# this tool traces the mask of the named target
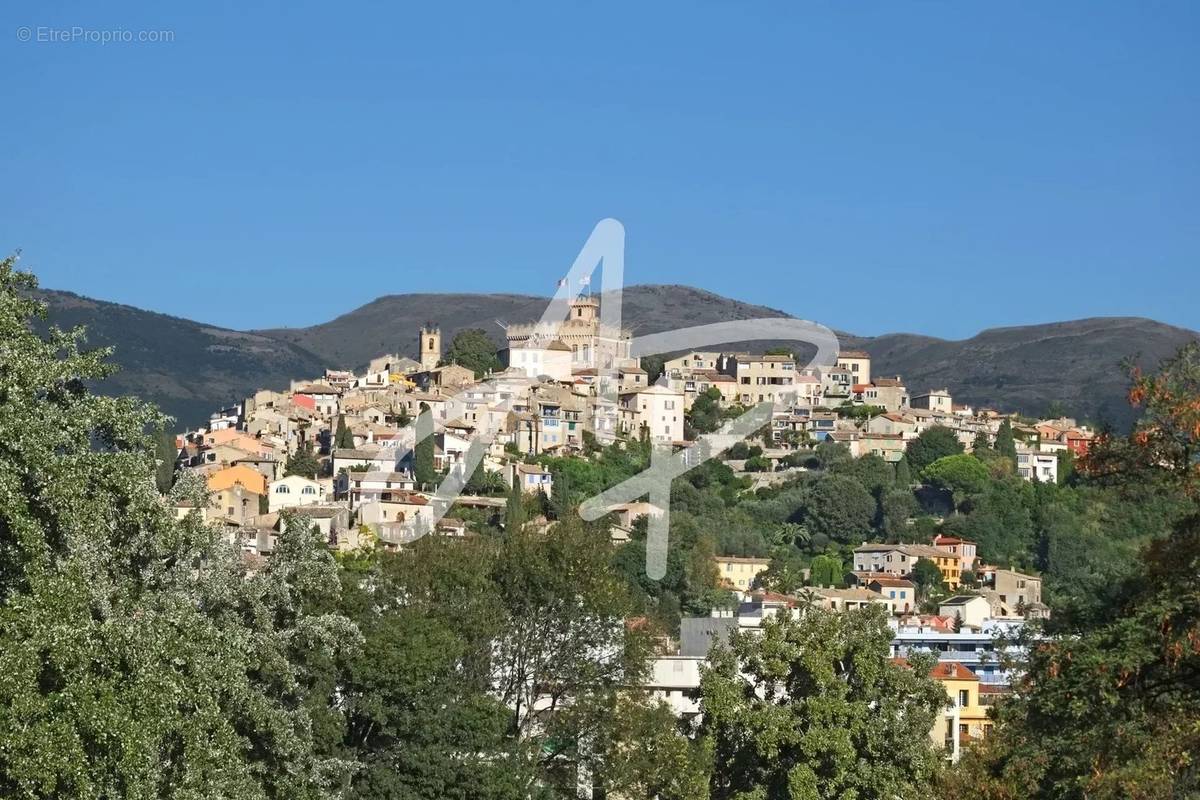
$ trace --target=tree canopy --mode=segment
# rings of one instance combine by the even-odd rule
[[[956,506],[960,505],[967,497],[983,493],[989,485],[990,474],[986,466],[978,459],[972,455],[959,454],[942,457],[925,468],[922,473],[923,478],[930,484],[951,492]]]
[[[875,607],[839,613],[810,608],[797,619],[782,614],[764,623],[761,635],[735,634],[729,647],[715,647],[701,681],[703,733],[714,754],[709,797],[713,800],[739,800],[746,798],[813,800],[853,797],[865,800],[920,796],[927,792],[939,762],[928,738],[935,717],[948,702],[943,687],[928,676],[930,661],[916,660],[911,669],[891,661],[889,646],[892,636],[882,609]]]
[[[44,341],[29,324],[43,309],[27,294],[36,284],[9,259],[0,261],[0,427],[6,433],[0,453],[0,527],[0,676],[0,794],[13,797],[314,798],[331,796],[347,765],[316,755],[313,743],[307,666],[297,655],[302,648],[330,656],[356,645],[357,631],[340,615],[309,613],[310,604],[338,592],[333,558],[304,524],[287,525],[269,566],[248,576],[239,552],[195,514],[179,521],[157,493],[154,441],[144,432],[164,425],[156,411],[134,400],[93,395],[85,386],[111,373],[104,351],[84,351],[81,331],[52,331]]]
[[[1025,797],[1049,800],[1185,797],[1200,796],[1200,601],[1200,477],[1195,458],[1200,439],[1200,347],[1191,344],[1149,377],[1134,371],[1130,399],[1146,409],[1134,432],[1126,438],[1108,434],[1095,444],[1083,462],[1084,479],[1102,483],[1108,492],[1140,498],[1133,507],[1157,506],[1149,517],[1163,528],[1142,549],[1129,574],[1109,584],[1090,614],[1071,613],[1058,623],[1064,634],[1033,643],[1020,692],[999,707],[994,733],[964,759],[960,769],[945,776],[942,794],[949,799]],[[1046,553],[1055,569],[1075,570],[1072,578],[1086,580],[1089,544],[1079,513],[1055,503],[1047,507],[1045,523],[1051,532]],[[1167,525],[1160,509],[1162,494],[1185,498],[1185,511]],[[1110,512],[1122,506],[1108,502]]]
[[[936,425],[927,429],[909,442],[906,448],[906,456],[910,468],[919,473],[939,459],[944,457],[962,453],[964,448],[954,432],[947,427]]]
[[[452,340],[445,356],[446,363],[459,365],[472,370],[476,378],[480,378],[489,373],[499,370],[501,366],[494,344],[483,329],[473,328],[459,331]]]

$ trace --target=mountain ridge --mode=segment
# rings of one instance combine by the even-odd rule
[[[48,324],[87,326],[90,345],[115,347],[113,360],[123,368],[100,388],[114,394],[135,393],[155,402],[185,425],[197,425],[219,406],[237,401],[258,388],[285,388],[290,379],[316,376],[325,368],[359,369],[375,356],[388,352],[415,355],[418,327],[429,321],[441,326],[445,347],[458,330],[482,327],[499,346],[504,340],[499,322],[522,322],[539,318],[550,298],[516,293],[421,293],[384,295],[322,323],[305,327],[237,330],[59,290],[41,289],[36,293],[48,306]],[[1125,427],[1134,417],[1124,400],[1125,380],[1120,363],[1133,358],[1149,368],[1200,333],[1142,317],[1106,316],[1044,323],[986,328],[964,339],[946,339],[918,333],[890,333],[867,337],[838,331],[843,348],[864,349],[873,356],[873,375],[901,375],[912,394],[946,386],[957,401],[1040,415],[1054,403],[1081,417]],[[695,287],[673,284],[627,286],[623,292],[623,322],[639,334],[728,320],[794,314],[729,298]],[[729,343],[726,348],[788,344],[779,342]]]

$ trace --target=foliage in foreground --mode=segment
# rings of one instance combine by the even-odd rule
[[[927,675],[933,661],[916,659],[909,668],[889,659],[891,635],[881,608],[873,607],[840,613],[807,608],[797,620],[786,614],[765,622],[761,634],[737,634],[729,648],[716,648],[702,680],[705,737],[710,737],[714,756],[711,790],[712,800],[823,800],[827,798],[917,798],[927,792],[939,762],[929,738],[936,716],[948,703],[944,688]]]
[[[1118,586],[1113,601],[1071,633],[1035,644],[1025,679],[1018,696],[1001,706],[994,734],[946,779],[942,794],[948,798],[1043,798],[1050,800],[1200,797],[1200,507],[1192,504],[1192,515],[1179,521],[1169,535],[1152,541],[1143,549],[1135,572]],[[1151,485],[1197,500],[1200,490],[1200,345],[1189,346],[1152,377],[1135,376],[1131,399],[1147,411],[1130,438],[1104,438],[1082,465],[1084,471],[1119,492],[1143,493]]]
[[[0,793],[7,797],[146,798],[314,798],[327,796],[347,765],[314,755],[310,715],[304,701],[307,673],[297,648],[333,652],[355,644],[355,630],[338,614],[307,614],[307,601],[337,593],[335,562],[305,525],[289,527],[270,566],[248,576],[239,554],[194,517],[179,522],[157,492],[154,437],[146,432],[164,424],[153,410],[133,400],[89,394],[84,384],[108,374],[104,352],[82,352],[79,332],[52,331],[48,341],[33,334],[29,323],[41,310],[26,294],[35,284],[8,259],[0,263],[0,513]]]

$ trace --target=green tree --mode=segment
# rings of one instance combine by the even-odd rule
[[[1056,454],[1057,464],[1057,482],[1060,486],[1068,484],[1073,478],[1075,471],[1075,460],[1074,453],[1069,450],[1061,450]]]
[[[995,445],[996,452],[1015,463],[1016,459],[1016,445],[1010,420],[1006,418],[1001,422],[996,436]]]
[[[159,492],[165,495],[169,492],[174,481],[176,463],[179,453],[175,435],[164,427],[155,432],[155,454],[156,462],[155,481]]]
[[[906,454],[896,462],[895,469],[895,486],[907,488],[913,484],[911,470]]]
[[[743,468],[747,472],[757,472],[770,471],[771,463],[769,460],[760,455],[749,457],[745,462]]]
[[[980,458],[982,454],[991,450],[990,440],[986,431],[979,430],[973,440],[972,447],[972,454]]]
[[[833,555],[826,554],[815,557],[810,566],[810,584],[817,587],[841,586],[844,578],[844,569],[841,559]]]
[[[889,648],[892,635],[882,610],[875,607],[839,613],[810,609],[797,619],[785,614],[763,623],[762,636],[735,634],[729,647],[716,647],[701,681],[704,738],[710,741],[714,756],[709,796],[714,800],[855,798],[877,800],[926,795],[939,761],[929,741],[929,731],[947,700],[944,689],[928,676],[929,661],[915,660],[912,669],[891,662]]]
[[[779,547],[772,550],[769,567],[756,578],[757,587],[782,594],[791,594],[804,585],[804,564],[800,554],[794,547]]]
[[[511,712],[510,733],[518,741],[535,741],[539,744],[538,770],[552,776],[590,765],[593,756],[576,746],[600,735],[626,686],[637,685],[645,674],[651,649],[648,629],[624,624],[637,610],[627,582],[609,567],[611,555],[604,529],[589,528],[576,519],[557,523],[551,531],[515,530],[502,537],[491,579],[498,589],[501,630],[491,640],[489,666],[495,694]]]
[[[720,390],[714,387],[707,390],[697,395],[689,412],[687,418],[694,432],[702,434],[714,432],[719,428],[723,418],[720,406],[721,396]]]
[[[936,598],[944,595],[946,591],[943,575],[934,562],[925,558],[919,558],[908,577],[915,584],[918,596],[926,600]]]
[[[466,541],[428,537],[397,553],[374,552],[342,560],[343,606],[366,637],[363,647],[340,664],[329,664],[328,680],[340,687],[343,716],[330,718],[320,729],[328,752],[359,764],[347,795],[366,800],[400,797],[427,800],[445,797],[514,800],[526,797],[525,788],[538,780],[533,752],[510,736],[511,711],[489,693],[488,644],[502,627],[497,587],[490,578],[497,557],[494,543],[482,537]],[[379,596],[397,598],[397,602],[377,603]]]
[[[0,455],[0,528],[0,709],[0,796],[29,798],[196,797],[314,798],[331,796],[343,764],[316,756],[313,746],[306,666],[297,657],[299,647],[328,653],[353,643],[353,628],[340,617],[308,613],[309,603],[337,592],[334,563],[326,548],[288,525],[270,562],[252,576],[219,531],[202,525],[198,513],[178,521],[157,492],[155,442],[145,432],[166,424],[156,411],[131,398],[94,395],[86,387],[112,372],[104,351],[83,351],[81,331],[52,330],[45,341],[30,326],[44,308],[30,296],[37,283],[7,259],[0,261],[0,426],[5,433]]]
[[[907,444],[906,455],[911,469],[919,473],[939,459],[948,456],[959,454],[963,452],[963,447],[953,430],[943,426],[931,426]]]
[[[422,487],[429,487],[436,483],[437,475],[434,466],[434,445],[433,421],[427,403],[421,402],[419,408],[419,412],[415,427],[417,440],[413,452],[413,472],[415,482]]]
[[[1130,496],[1140,512],[1152,491],[1165,491],[1185,499],[1189,512],[1164,535],[1153,537],[1141,552],[1135,572],[1124,579],[1109,602],[1062,635],[1037,641],[1031,649],[1023,690],[1000,707],[994,733],[963,762],[961,770],[948,774],[944,797],[1025,797],[1049,800],[1185,797],[1200,796],[1200,633],[1200,475],[1196,457],[1200,443],[1200,346],[1191,344],[1163,363],[1154,376],[1132,371],[1131,403],[1144,406],[1143,416],[1129,437],[1102,436],[1083,461],[1083,477],[1119,496]],[[1039,515],[1048,530],[1047,560],[1069,566],[1091,547],[1079,519],[1068,507]],[[1058,501],[1062,490],[1039,487]]]
[[[320,461],[313,452],[310,444],[306,440],[295,452],[290,455],[285,463],[285,476],[296,475],[308,478],[315,479],[319,472],[321,467]]]
[[[496,348],[484,330],[475,328],[459,331],[454,337],[447,351],[445,359],[446,363],[462,366],[473,371],[476,378],[480,378],[489,373],[499,370],[501,365],[496,353]]]
[[[647,704],[627,695],[618,701],[614,713],[604,719],[598,742],[599,757],[595,775],[596,781],[609,797],[638,798],[661,800],[694,800],[707,796],[711,757],[703,742],[695,742],[683,731],[673,713],[663,704]]]
[[[1193,517],[1143,553],[1139,572],[1099,625],[1087,631],[1037,642],[1030,653],[1027,677],[1018,696],[1001,706],[993,735],[964,761],[960,772],[949,776],[946,797],[1024,797],[1049,800],[1190,797],[1200,796],[1200,774],[1195,757],[1200,748],[1200,648],[1197,644],[1200,621],[1200,517]]]
[[[893,489],[882,494],[880,498],[880,507],[881,527],[890,542],[903,542],[909,540],[909,521],[919,513],[919,506],[911,490],[906,487]]]
[[[922,473],[924,480],[934,486],[950,492],[957,508],[969,497],[983,493],[989,486],[990,474],[986,466],[978,459],[970,455],[951,455],[939,459],[927,467]]]
[[[509,489],[506,503],[505,520],[504,527],[506,532],[513,532],[518,531],[524,526],[526,518],[523,492],[518,477],[514,475],[514,479]]]
[[[848,543],[862,540],[871,534],[871,526],[876,514],[876,501],[858,481],[843,475],[825,475],[815,482],[809,494],[805,514],[805,524],[815,534],[823,534],[840,543]]]
[[[830,469],[836,464],[849,461],[852,457],[848,448],[843,444],[827,439],[818,444],[814,449],[814,453],[818,466],[824,469]]]
[[[846,475],[855,479],[872,494],[877,496],[884,490],[891,487],[894,483],[894,470],[883,458],[874,454],[868,454],[851,460],[838,463],[831,467],[830,471],[836,474]]]
[[[653,385],[663,375],[665,364],[665,358],[661,355],[655,355],[651,356],[645,356],[640,359],[640,366],[647,372],[647,381],[649,385]]]
[[[353,449],[355,445],[354,441],[353,434],[346,424],[345,418],[345,414],[339,414],[337,420],[334,438],[334,447],[338,449]]]

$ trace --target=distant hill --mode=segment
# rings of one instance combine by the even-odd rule
[[[948,387],[957,401],[1042,415],[1056,400],[1074,415],[1124,428],[1135,418],[1126,400],[1127,380],[1121,364],[1129,358],[1150,369],[1200,334],[1144,318],[1104,317],[1046,324],[985,330],[968,340],[951,341],[910,334],[891,334],[859,341],[859,346],[871,354],[874,375],[900,374],[911,391]]]
[[[121,370],[105,387],[109,392],[141,394],[190,427],[203,422],[210,412],[261,387],[283,388],[291,378],[315,377],[325,368],[359,368],[375,356],[392,351],[416,356],[418,328],[428,320],[440,325],[446,345],[463,328],[483,328],[500,345],[504,334],[497,322],[526,322],[540,317],[548,298],[513,294],[414,294],[385,296],[328,322],[305,328],[235,331],[64,292],[39,291],[49,308],[50,321],[63,327],[86,324],[93,346],[113,346]],[[947,387],[958,401],[1041,414],[1056,400],[1075,415],[1124,427],[1133,419],[1124,399],[1125,380],[1119,368],[1123,359],[1137,357],[1149,367],[1200,334],[1142,318],[1097,318],[1077,321],[986,330],[968,340],[954,341],[910,334],[893,334],[867,338],[841,333],[843,345],[871,352],[875,375],[901,374],[911,392]],[[707,323],[787,314],[685,286],[633,286],[623,292],[623,320],[639,334]]]
[[[195,426],[220,406],[242,399],[257,386],[286,387],[290,378],[317,375],[324,367],[321,359],[286,341],[258,334],[234,331],[61,291],[39,291],[40,299],[48,305],[48,323],[64,328],[86,325],[89,345],[114,347],[113,359],[122,369],[101,385],[104,391],[114,394],[135,394],[153,401],[183,424]]]
[[[508,294],[435,294],[386,295],[331,321],[307,328],[261,330],[256,333],[293,344],[328,361],[346,367],[361,367],[377,355],[393,351],[416,357],[418,328],[430,320],[440,326],[446,346],[457,332],[469,328],[484,329],[500,347],[505,342],[501,323],[516,323],[537,320],[550,302],[548,297]],[[787,316],[786,312],[732,300],[713,293],[686,286],[641,285],[625,288],[622,297],[623,323],[641,334],[728,320],[775,316]]]

